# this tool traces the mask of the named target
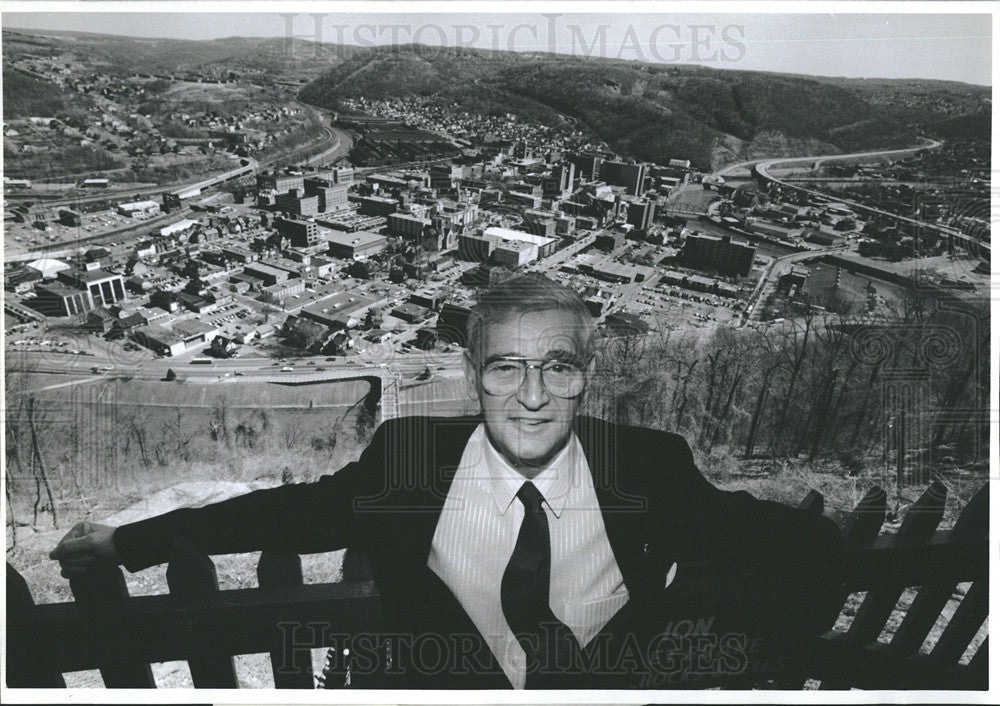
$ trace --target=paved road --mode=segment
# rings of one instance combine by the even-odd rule
[[[822,163],[828,161],[849,160],[853,159],[892,156],[900,156],[913,153],[925,149],[938,149],[943,143],[939,141],[928,140],[922,145],[908,148],[834,155],[821,155],[800,157],[762,158],[727,165],[712,173],[712,176],[724,177],[727,173],[742,168],[752,168],[760,164],[768,163],[771,167],[776,164],[787,164],[807,162]]]
[[[747,304],[742,313],[740,324],[746,324],[755,312],[759,312],[759,304],[774,276],[791,264],[819,258],[831,253],[844,252],[849,245],[841,245],[836,247],[814,250],[796,252],[773,259],[748,300]]]
[[[760,161],[754,167],[755,173],[776,184],[810,195],[836,200],[856,210],[879,216],[893,219],[901,223],[933,230],[949,238],[960,240],[970,247],[974,253],[989,259],[991,249],[989,243],[984,243],[956,229],[904,216],[852,200],[840,198],[830,194],[809,189],[790,183],[770,174],[768,170],[780,165],[811,160],[815,158],[796,158],[794,159],[775,159]],[[867,155],[891,155],[909,153],[922,149],[936,149],[942,145],[940,141],[931,141],[928,146],[872,153],[863,153],[825,158],[818,161],[842,159]]]
[[[125,376],[146,380],[162,380],[171,369],[181,378],[206,382],[231,377],[249,381],[264,378],[280,381],[329,380],[366,375],[398,375],[410,379],[430,368],[434,373],[460,370],[461,352],[390,353],[384,356],[375,355],[333,359],[325,355],[282,360],[261,357],[249,358],[215,359],[209,364],[191,364],[192,359],[203,357],[197,353],[171,358],[142,359],[126,363],[106,356],[77,356],[44,351],[22,351],[15,357],[7,357],[7,371],[85,376]]]

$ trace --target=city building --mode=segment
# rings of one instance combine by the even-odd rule
[[[645,231],[652,225],[655,214],[655,203],[647,199],[639,199],[628,202],[626,214],[626,221],[637,229]]]
[[[649,332],[649,324],[637,315],[621,312],[615,312],[607,316],[604,321],[605,329],[611,336],[627,336],[644,335]]]
[[[733,241],[730,235],[717,236],[696,233],[687,236],[680,254],[681,261],[685,266],[700,269],[712,269],[724,275],[736,275],[745,276],[749,274],[757,247],[748,243]]]
[[[160,236],[165,237],[182,233],[198,225],[198,221],[189,219],[182,219],[182,220],[159,229]]]
[[[183,354],[187,349],[184,339],[180,334],[157,324],[151,324],[146,326],[135,329],[132,334],[135,341],[161,355],[174,356]]]
[[[73,316],[85,313],[94,308],[94,304],[87,290],[68,286],[58,282],[37,283],[34,288],[36,296],[31,302],[32,307],[45,315],[57,317]]]
[[[282,174],[275,172],[258,174],[257,181],[260,190],[271,190],[277,193],[287,193],[292,190],[300,190],[304,189],[304,179],[301,174],[297,175]]]
[[[44,278],[48,279],[55,278],[58,272],[72,268],[70,265],[62,261],[50,258],[40,258],[27,264],[26,267],[36,271]]]
[[[362,322],[368,309],[376,304],[378,300],[348,292],[344,292],[305,306],[301,309],[300,316],[318,323],[329,328],[338,329],[353,328]]]
[[[428,309],[411,302],[405,302],[395,307],[391,312],[392,316],[403,320],[409,323],[415,323],[425,320],[430,313]]]
[[[551,212],[528,210],[523,213],[524,225],[531,234],[553,239],[557,233],[557,224],[555,214]]]
[[[484,231],[484,235],[496,237],[505,240],[510,240],[526,242],[538,247],[538,258],[544,258],[554,253],[559,241],[555,238],[536,235],[518,230],[494,226],[489,226]]]
[[[133,217],[140,216],[151,216],[160,212],[160,207],[157,202],[150,200],[142,201],[119,204],[116,209],[120,215]]]
[[[368,196],[358,197],[355,199],[358,204],[358,214],[365,216],[386,216],[397,211],[400,203],[394,198],[378,196]]]
[[[344,209],[348,206],[348,184],[339,184],[325,179],[313,178],[304,179],[305,196],[318,196],[318,212],[323,213]]]
[[[483,262],[489,259],[498,242],[497,238],[483,235],[469,234],[458,235],[458,255],[460,259],[472,262]]]
[[[355,171],[353,167],[338,167],[329,171],[329,179],[335,184],[343,184],[349,186],[354,182]]]
[[[336,262],[325,257],[319,256],[312,256],[310,263],[316,277],[327,277],[332,275],[336,267]]]
[[[73,227],[79,227],[82,223],[82,218],[79,212],[69,209],[59,209],[59,222],[63,225]]]
[[[261,301],[270,302],[282,302],[286,299],[295,295],[302,295],[305,291],[305,282],[301,278],[296,278],[261,288]]]
[[[646,174],[646,164],[637,163],[631,163],[612,161],[605,161],[600,168],[600,179],[610,185],[621,186],[625,187],[627,195],[636,196],[643,192],[644,183]]]
[[[4,288],[17,293],[25,293],[32,290],[35,283],[42,279],[41,273],[34,269],[21,266],[14,266],[16,267],[7,268],[4,273]]]
[[[296,219],[276,218],[274,224],[276,231],[282,236],[288,238],[292,246],[299,247],[306,247],[319,244],[321,241],[317,224],[314,222]]]
[[[264,286],[269,286],[286,281],[289,277],[289,272],[261,262],[253,262],[245,265],[243,274],[253,277],[263,283]]]
[[[234,246],[224,246],[220,249],[226,258],[241,263],[253,262],[259,259],[259,255],[248,248],[232,245]]]
[[[409,239],[416,239],[422,236],[425,228],[430,227],[432,223],[430,219],[404,213],[392,213],[387,218],[387,224],[388,230],[391,235],[402,237]]]
[[[461,166],[457,165],[447,164],[444,165],[436,164],[430,166],[429,171],[430,188],[440,190],[447,190],[451,189],[453,181],[461,179]]]
[[[285,193],[281,193],[275,197],[275,208],[295,216],[302,217],[315,216],[320,213],[320,197],[317,195],[304,195],[301,190],[294,189]]]
[[[506,194],[505,199],[507,202],[529,209],[536,209],[541,205],[542,197],[543,196],[511,190]]]
[[[332,233],[328,236],[329,246],[329,254],[334,257],[342,259],[363,259],[383,250],[387,244],[387,239],[383,236],[368,231],[359,231],[352,233]]]
[[[94,306],[108,306],[125,299],[124,279],[121,275],[108,272],[100,268],[97,263],[88,263],[88,269],[82,270],[71,268],[57,272],[57,279],[68,286],[87,291]]]
[[[557,179],[558,187],[558,197],[563,198],[569,196],[573,189],[576,178],[576,168],[572,161],[558,165],[554,171],[554,175]]]
[[[177,322],[171,325],[175,333],[180,336],[188,350],[201,344],[206,343],[210,343],[219,331],[218,327],[196,320],[191,319]]]
[[[492,259],[497,263],[513,270],[538,259],[538,246],[534,244],[520,240],[508,240],[500,239],[492,253]]]
[[[624,233],[620,231],[603,231],[595,237],[595,247],[605,252],[613,252],[621,248],[624,243],[625,237]]]
[[[570,161],[574,166],[576,171],[580,178],[588,181],[592,181],[599,178],[600,171],[603,163],[603,157],[599,155],[591,153],[584,153],[571,156]]]
[[[316,223],[322,226],[344,232],[351,233],[365,230],[374,231],[385,225],[387,220],[385,216],[362,216],[353,211],[348,211],[342,214],[330,215],[316,218]]]

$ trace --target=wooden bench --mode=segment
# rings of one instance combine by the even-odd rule
[[[7,563],[8,687],[65,687],[64,673],[98,668],[107,688],[156,688],[149,663],[186,660],[197,688],[237,688],[233,655],[269,653],[276,688],[312,688],[316,685],[309,648],[332,647],[331,633],[357,634],[380,624],[378,594],[371,580],[347,580],[339,583],[303,585],[300,557],[262,554],[257,567],[259,588],[220,591],[213,563],[185,541],[176,543],[167,571],[169,595],[129,597],[121,569],[106,565],[70,582],[75,602],[35,605],[23,577]],[[935,689],[986,690],[988,679],[988,646],[985,640],[966,663],[962,660],[983,624],[988,612],[988,487],[984,486],[965,507],[951,530],[938,530],[946,498],[945,486],[935,481],[908,510],[897,533],[879,534],[886,517],[886,492],[872,488],[841,525],[845,543],[844,601],[855,592],[866,592],[849,626],[810,640],[805,654],[790,668],[756,681],[738,674],[719,682],[729,688],[768,687],[800,690],[807,680],[819,680],[822,689]],[[959,585],[971,583],[929,651],[920,649]],[[920,587],[888,641],[878,639],[907,587]],[[824,498],[813,490],[801,503],[804,510],[821,513]],[[339,686],[344,674],[329,674],[327,686]]]

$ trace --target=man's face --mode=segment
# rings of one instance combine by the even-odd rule
[[[489,394],[482,388],[481,367],[466,359],[466,377],[476,390],[482,407],[488,434],[494,446],[513,466],[530,479],[561,451],[570,436],[572,423],[584,398],[582,392],[574,398],[563,398],[551,394],[543,384],[540,368],[528,367],[522,384],[513,393],[502,395]],[[482,365],[501,357],[516,357],[540,360],[578,358],[584,353],[578,349],[578,323],[571,314],[559,309],[522,314],[485,326]]]

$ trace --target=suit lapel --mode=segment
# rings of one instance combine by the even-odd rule
[[[402,538],[404,555],[416,563],[426,565],[435,531],[446,499],[470,436],[482,420],[478,417],[462,417],[464,418],[430,419],[425,438],[430,439],[429,463],[421,466],[431,473],[422,477],[421,481],[406,504],[411,512],[407,513],[408,530]]]
[[[650,543],[647,530],[649,505],[649,498],[627,479],[634,477],[622,464],[637,461],[637,455],[633,452],[630,459],[623,458],[629,451],[628,440],[620,438],[621,427],[590,417],[578,417],[574,425],[589,466],[610,545],[630,595],[635,596],[647,593],[649,580]]]

